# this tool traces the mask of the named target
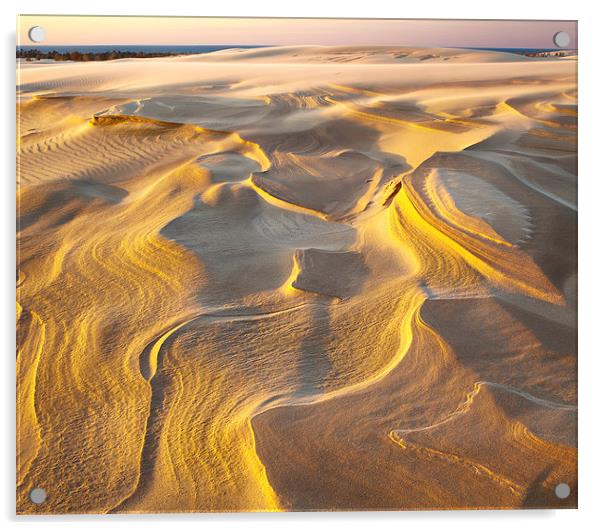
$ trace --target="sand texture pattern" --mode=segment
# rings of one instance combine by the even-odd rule
[[[577,502],[576,284],[577,280],[576,58],[532,58],[498,52],[440,49],[313,47],[276,47],[164,58],[72,63],[21,63],[18,71],[17,442],[17,512],[22,513],[66,513],[574,507]],[[49,498],[38,507],[27,498],[32,487],[45,487]],[[559,481],[571,486],[571,495],[562,501],[553,494]]]

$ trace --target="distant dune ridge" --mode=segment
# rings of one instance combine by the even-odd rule
[[[294,46],[222,51],[200,55],[87,63],[20,63],[18,72],[17,509],[19,513],[326,510],[575,507],[577,502],[576,394],[576,128],[577,122],[576,57],[531,58],[502,52],[438,49]],[[41,506],[29,502],[28,491],[37,486],[46,488],[49,497]],[[570,484],[572,494],[562,501],[553,494],[559,482]]]

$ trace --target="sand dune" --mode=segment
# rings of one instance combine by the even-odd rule
[[[381,48],[275,47],[156,59],[127,59],[102,63],[22,64],[19,72],[18,111],[17,503],[19,513],[273,510],[576,507],[576,61],[469,50]],[[26,496],[37,485],[49,491],[48,501],[37,507]],[[570,498],[558,500],[552,491],[559,481],[572,487]]]
[[[298,62],[313,63],[334,62],[343,63],[356,62],[368,64],[373,63],[412,63],[428,61],[442,62],[449,61],[462,63],[485,62],[509,62],[530,61],[526,56],[519,56],[506,52],[464,50],[456,48],[424,48],[373,46],[276,46],[264,48],[254,49],[231,48],[217,51],[207,54],[179,57],[180,61],[208,62],[231,61],[283,62],[289,64]]]

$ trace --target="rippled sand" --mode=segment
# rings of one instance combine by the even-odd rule
[[[224,51],[198,56],[89,63],[21,64],[18,84],[18,311],[17,508],[20,513],[465,508],[576,506],[576,59],[533,59],[502,53],[447,50],[290,47]],[[48,500],[38,507],[29,502],[27,493],[37,485],[48,490]],[[556,499],[553,488],[562,481],[573,489],[567,500]]]

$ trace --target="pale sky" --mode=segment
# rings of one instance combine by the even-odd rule
[[[553,48],[552,36],[559,31],[566,31],[571,37],[570,48],[577,48],[577,21],[417,20],[335,19],[220,18],[64,16],[24,15],[18,18],[17,44],[22,45],[36,45],[28,39],[28,30],[33,26],[43,26],[47,37],[40,45],[209,45],[361,45],[520,48]]]

